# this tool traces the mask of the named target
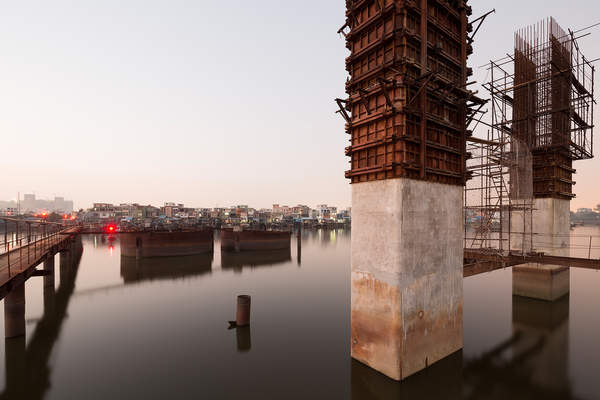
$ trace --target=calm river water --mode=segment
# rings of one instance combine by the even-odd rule
[[[511,270],[506,269],[464,280],[464,350],[399,384],[394,382],[349,359],[350,231],[304,231],[300,257],[293,239],[291,251],[244,255],[221,255],[217,242],[214,256],[143,260],[139,265],[120,255],[118,239],[110,240],[105,236],[84,236],[82,256],[62,268],[56,255],[56,295],[44,299],[42,278],[31,278],[26,284],[27,348],[13,341],[1,347],[0,399],[175,399],[184,398],[219,399],[534,399],[600,399],[600,272],[572,270],[570,296],[556,303],[537,302],[511,296]],[[252,322],[250,330],[228,330],[228,320],[234,319],[236,294],[252,295]],[[599,228],[580,228],[573,232],[573,242],[579,247],[573,255],[588,255],[589,235],[600,236]],[[600,259],[600,249],[592,249],[592,256]],[[600,247],[600,237],[596,237],[592,247]]]

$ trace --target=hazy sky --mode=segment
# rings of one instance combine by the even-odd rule
[[[165,0],[37,1],[0,2],[0,127],[2,134],[0,165],[4,174],[0,191],[0,199],[15,199],[18,192],[34,192],[40,197],[64,196],[75,201],[76,208],[90,206],[93,201],[153,203],[175,201],[198,207],[243,203],[261,207],[294,203],[350,205],[350,184],[343,178],[349,163],[343,152],[349,141],[332,99],[344,96],[345,69],[344,60],[348,53],[337,30],[344,22],[345,1],[309,0],[298,2],[276,0],[240,1]],[[497,10],[476,37],[475,53],[469,61],[474,68],[511,50],[514,30],[553,14],[563,26],[578,29],[600,21],[600,6],[596,0],[503,0],[473,0],[474,18],[494,6]],[[577,162],[577,197],[571,208],[600,204],[597,180],[600,160]],[[590,59],[600,56],[600,29],[579,42]],[[485,70],[475,68],[477,80],[485,78]]]

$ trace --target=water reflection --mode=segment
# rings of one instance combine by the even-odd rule
[[[221,264],[223,269],[232,269],[237,273],[241,273],[246,268],[254,269],[260,267],[274,266],[292,261],[291,254],[291,250],[289,249],[253,251],[248,251],[236,253],[230,252],[221,252]]]
[[[540,301],[513,295],[512,301],[513,321],[513,335],[481,356],[466,361],[464,370],[465,398],[470,399],[484,398],[499,399],[511,398],[520,399],[542,398],[547,399],[574,399],[568,375],[568,329],[569,299],[568,295],[555,302]]]
[[[575,399],[568,375],[568,331],[569,297],[566,296],[555,302],[549,302],[513,296],[513,335],[477,357],[463,359],[461,351],[400,383],[394,381],[356,361],[352,360],[352,396],[353,400],[370,399],[418,398],[425,399],[530,399],[538,398],[549,399]]]
[[[144,281],[163,280],[171,280],[208,274],[212,272],[213,253],[186,256],[168,257],[142,258],[138,260],[134,257],[121,256],[120,273],[124,283],[127,284]]]
[[[215,260],[190,257],[163,259],[121,259],[118,244],[111,259],[108,237],[102,242],[102,235],[82,237],[86,246],[83,260],[62,258],[57,267],[56,291],[46,290],[42,299],[42,279],[31,279],[28,295],[29,318],[35,316],[26,347],[24,338],[6,342],[5,387],[0,399],[41,398],[75,399],[168,398],[181,398],[308,399],[552,399],[597,398],[598,381],[594,367],[599,362],[596,341],[600,324],[591,304],[596,304],[599,273],[573,270],[572,295],[553,304],[511,296],[512,284],[510,271],[499,271],[465,280],[465,349],[398,384],[349,357],[350,313],[349,305],[350,233],[302,230],[302,268],[296,268],[296,248],[290,251],[229,254],[215,253]],[[252,326],[228,331],[225,324],[231,314],[234,297],[241,292],[253,295]],[[128,285],[132,282],[145,282],[161,278],[159,286],[151,284]],[[232,270],[239,272],[258,267],[253,273],[233,274]],[[76,277],[78,290],[73,293]]]
[[[302,233],[301,231],[296,235],[297,251],[296,249],[297,259],[297,266],[301,266],[302,246]]]
[[[81,240],[76,240],[69,252],[61,253],[60,258],[60,283],[58,288],[55,292],[53,287],[46,287],[44,295],[44,305],[45,310],[43,316],[39,321],[27,345],[25,341],[25,336],[5,340],[6,386],[4,392],[0,395],[0,399],[43,399],[51,385],[50,378],[51,374],[50,357],[55,344],[59,337],[63,323],[67,315],[68,306],[75,288],[75,283],[83,250]]]
[[[235,328],[236,332],[236,337],[237,351],[240,353],[245,353],[250,351],[251,347],[251,326],[249,325],[247,326],[240,326]]]
[[[462,398],[462,375],[463,353],[459,351],[400,383],[392,380],[355,360],[351,360],[351,382],[352,400],[426,399],[442,399],[453,400]]]
[[[91,243],[94,248],[101,248],[106,247],[110,250],[115,248],[115,246],[119,241],[118,235],[112,234],[95,234],[91,235],[84,235],[82,239],[83,243]]]

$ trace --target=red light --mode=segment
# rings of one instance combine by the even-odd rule
[[[68,215],[65,214],[63,217],[64,219],[68,219]]]
[[[112,226],[110,226],[109,229],[110,231],[114,231],[114,227]]]

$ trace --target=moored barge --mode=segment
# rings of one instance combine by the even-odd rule
[[[121,255],[128,257],[160,257],[183,256],[210,253],[213,251],[213,230],[207,230],[179,231],[160,231],[138,232],[120,232]]]
[[[234,252],[247,251],[273,250],[284,249],[289,249],[291,241],[291,232],[279,231],[267,231],[249,230],[235,231],[232,229],[225,229],[221,231],[221,250]]]

